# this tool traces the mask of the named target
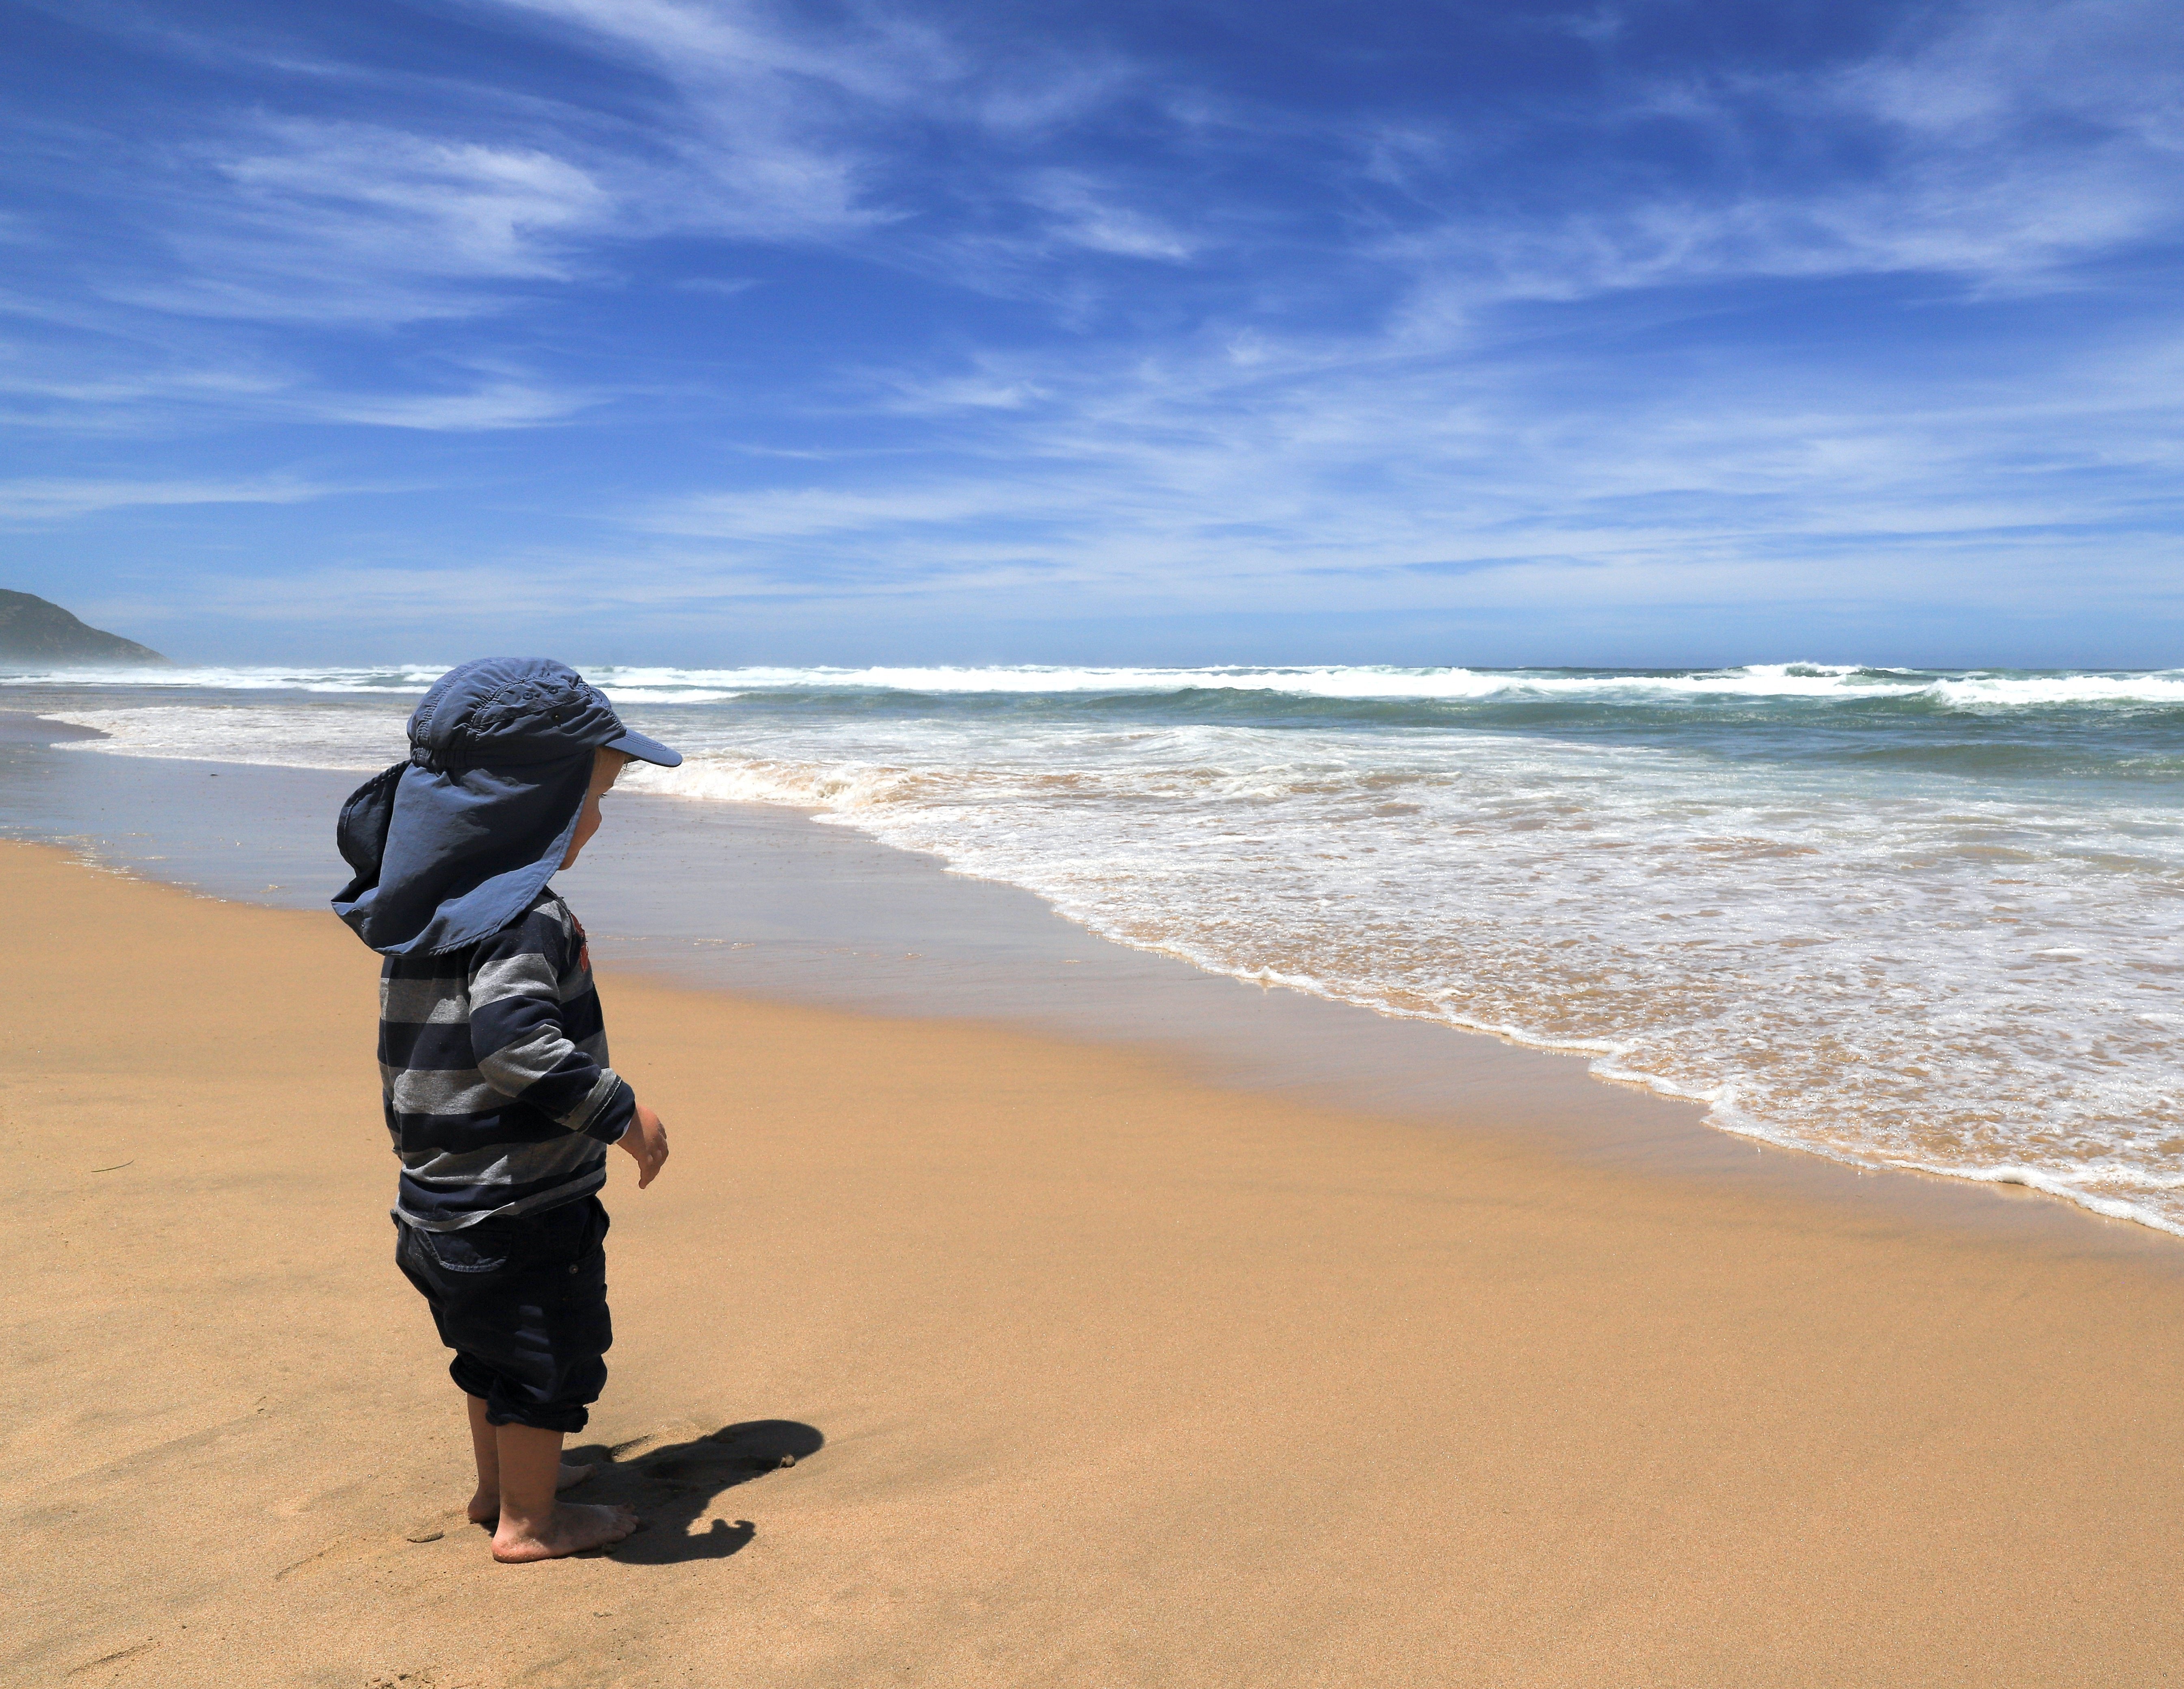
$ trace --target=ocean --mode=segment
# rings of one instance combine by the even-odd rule
[[[588,669],[630,721],[689,753],[682,770],[632,769],[629,785],[688,802],[788,804],[967,875],[1024,888],[1093,933],[1222,974],[1585,1057],[1598,1076],[1702,1103],[1717,1127],[1844,1160],[2029,1186],[2184,1235],[2184,673],[1925,671],[1790,663],[1700,671],[1360,668]],[[403,719],[440,664],[374,669],[236,669],[0,676],[0,703],[100,731],[56,752],[371,772],[403,753]]]

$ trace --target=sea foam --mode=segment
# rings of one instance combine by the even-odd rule
[[[1584,1055],[1602,1075],[1702,1101],[1722,1127],[1852,1160],[2031,1186],[2170,1230],[2184,1231],[2184,1093],[2172,1056],[2184,1007],[2184,674],[1933,672],[1787,663],[1670,674],[1451,669],[592,669],[632,720],[691,753],[682,770],[633,769],[628,785],[687,800],[791,803],[970,874],[1027,887],[1094,931],[1222,972]],[[40,697],[38,707],[111,735],[74,752],[282,763],[370,771],[403,753],[402,719],[436,665],[187,673]]]

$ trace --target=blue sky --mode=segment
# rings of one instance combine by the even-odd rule
[[[0,264],[0,578],[181,656],[208,660],[434,658],[535,646],[582,661],[1132,661],[2184,663],[2184,10],[2173,4],[1239,4],[742,6],[719,0],[70,1],[7,4]]]

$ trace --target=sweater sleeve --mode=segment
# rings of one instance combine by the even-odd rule
[[[567,1130],[611,1143],[621,1137],[634,1114],[634,1092],[604,1062],[596,1000],[587,976],[577,1003],[564,1003],[560,983],[576,962],[568,928],[538,908],[474,947],[470,964],[471,1035],[476,1069],[493,1089],[536,1108]],[[571,1018],[588,1022],[593,1031],[582,1043],[570,1036]],[[584,1043],[598,1047],[600,1057],[587,1053]]]

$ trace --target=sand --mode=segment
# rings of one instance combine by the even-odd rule
[[[2176,1530],[2184,1511],[2184,1248],[2115,1248],[2102,1221],[2029,1231],[1912,1225],[1897,1211],[1574,1163],[1492,1120],[1435,1127],[1216,1089],[1143,1054],[958,1023],[878,1020],[604,977],[618,1064],[671,1124],[675,1158],[648,1192],[615,1158],[612,1381],[581,1446],[604,1462],[592,1496],[636,1499],[652,1524],[613,1555],[505,1569],[459,1513],[470,1486],[459,1403],[423,1308],[392,1265],[392,1181],[371,1064],[376,960],[329,918],[216,903],[0,845],[0,947],[15,995],[0,1097],[11,1158],[1,1497],[8,1542],[0,1680],[35,1686],[993,1685],[2139,1685],[2184,1678]]]

